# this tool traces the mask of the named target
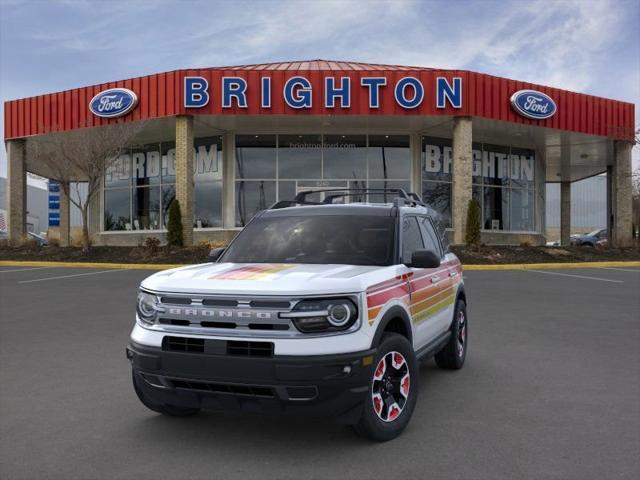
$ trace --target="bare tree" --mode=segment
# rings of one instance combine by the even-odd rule
[[[53,133],[43,137],[30,139],[27,143],[27,154],[28,158],[45,166],[49,172],[50,177],[60,182],[64,193],[72,204],[80,210],[82,217],[82,241],[84,251],[88,250],[90,246],[88,226],[88,216],[89,206],[99,193],[102,179],[109,168],[114,165],[119,155],[134,142],[136,137],[143,127],[142,122],[116,124],[61,133]],[[87,194],[84,198],[79,193],[77,182],[87,183]],[[71,194],[71,183],[76,185],[75,195]]]

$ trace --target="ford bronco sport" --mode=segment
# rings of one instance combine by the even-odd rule
[[[358,433],[380,442],[396,437],[408,424],[419,394],[418,361],[434,356],[437,365],[445,369],[461,369],[467,352],[467,316],[461,264],[455,255],[447,252],[444,231],[435,212],[420,201],[417,195],[398,189],[377,190],[301,192],[293,201],[282,201],[255,216],[226,249],[213,250],[208,263],[159,272],[142,281],[137,301],[137,316],[126,353],[133,367],[133,384],[140,401],[151,410],[173,416],[195,415],[201,408],[329,416],[353,425]],[[371,203],[372,197],[393,193],[392,203]],[[356,200],[369,198],[369,202],[334,203],[351,196]]]

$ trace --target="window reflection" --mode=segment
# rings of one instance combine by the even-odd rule
[[[268,179],[276,177],[276,135],[236,135],[236,178],[243,179]]]
[[[294,179],[298,178],[313,179],[318,179],[322,178],[322,135],[279,135],[278,140],[278,166],[279,178],[284,179]]]
[[[246,225],[256,213],[272,205],[276,200],[276,181],[236,181],[236,225],[241,227]]]

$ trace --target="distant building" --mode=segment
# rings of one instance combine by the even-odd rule
[[[28,184],[27,187],[27,230],[36,233],[46,232],[48,227],[48,193],[46,189],[34,185]],[[7,179],[0,176],[0,216],[2,216],[6,225],[7,219],[6,209],[7,195],[6,189],[7,187]]]

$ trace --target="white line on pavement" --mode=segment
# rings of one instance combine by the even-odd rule
[[[623,283],[625,281],[608,279],[596,277],[578,275],[546,271],[529,269],[525,271],[546,274],[564,276],[584,279],[601,281],[615,283]]]
[[[119,269],[112,269],[110,270],[99,271],[93,272],[83,273],[70,275],[50,277],[48,277],[37,279],[27,280],[16,282],[20,284],[37,282],[51,280],[63,279],[68,278],[83,276],[90,275],[94,275],[104,273],[123,271]]]
[[[30,268],[25,268],[6,270],[0,270],[0,273],[8,273],[15,272],[28,271],[45,269],[56,268],[54,267],[32,267]]]
[[[636,269],[619,268],[613,267],[601,267],[598,269],[612,270],[629,272],[640,273],[640,268]]]

